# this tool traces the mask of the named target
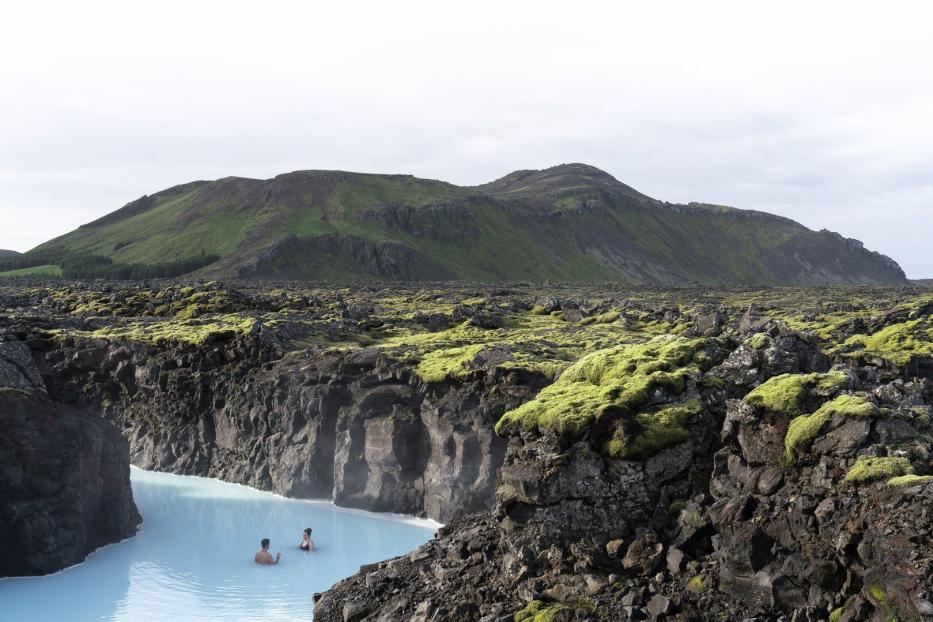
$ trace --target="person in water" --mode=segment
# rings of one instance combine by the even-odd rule
[[[269,551],[270,541],[267,537],[261,540],[261,550],[255,554],[254,561],[259,564],[263,564],[274,565],[278,563],[282,553],[277,553],[274,559]]]
[[[312,529],[310,528],[306,528],[303,533],[299,548],[304,551],[313,551],[315,548],[313,540],[311,539]]]

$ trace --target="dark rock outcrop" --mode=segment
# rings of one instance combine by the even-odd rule
[[[132,536],[141,519],[133,502],[129,478],[129,452],[126,440],[105,420],[80,414],[67,406],[53,402],[48,396],[27,347],[19,341],[0,341],[0,500],[0,576],[36,575],[50,573],[80,562],[96,548]]]
[[[353,235],[339,234],[331,234],[315,237],[299,237],[290,235],[275,243],[256,255],[254,259],[235,269],[239,278],[301,279],[314,274],[331,274],[335,272],[367,278],[412,281],[446,280],[455,278],[455,274],[435,259],[398,241],[373,241]]]
[[[688,307],[669,291],[647,300],[642,291],[612,298],[559,288],[517,298],[507,290],[464,290],[443,304],[439,290],[399,296],[400,288],[365,285],[356,292],[262,290],[228,295],[215,283],[140,292],[97,286],[50,292],[32,288],[3,294],[19,310],[0,319],[19,340],[0,348],[0,377],[18,396],[40,394],[43,383],[57,407],[109,418],[130,441],[132,461],[148,468],[212,476],[301,497],[329,497],[347,506],[425,514],[447,522],[436,538],[408,555],[369,565],[316,598],[316,620],[757,620],[761,622],[933,620],[933,459],[930,301],[912,293],[866,290],[833,300],[828,293],[805,311],[794,293],[792,314],[760,293],[718,297],[694,290]],[[586,338],[598,344],[585,355],[564,349]],[[892,302],[871,313],[869,300],[879,295]],[[565,369],[554,384],[545,370]]]
[[[341,621],[349,607],[363,620],[534,620],[539,613],[549,620],[925,620],[933,618],[933,530],[930,511],[933,491],[933,437],[928,433],[932,385],[924,378],[900,378],[883,382],[872,368],[830,369],[828,360],[813,343],[791,331],[779,330],[740,347],[710,372],[723,386],[702,390],[703,415],[692,420],[689,438],[644,460],[613,460],[599,453],[586,440],[569,445],[552,436],[512,436],[500,474],[495,511],[454,520],[439,531],[438,537],[409,555],[368,566],[316,598],[315,621]],[[828,413],[788,459],[786,438],[793,418],[815,412]],[[745,398],[751,389],[777,377],[794,390],[763,401]],[[721,430],[721,440],[710,439],[711,432]],[[914,473],[887,483],[891,475]],[[818,410],[830,402],[836,410]]]
[[[101,408],[130,441],[132,463],[143,468],[220,478],[293,497],[330,498],[341,506],[423,515],[443,521],[461,513],[487,509],[492,503],[497,472],[507,445],[492,429],[503,413],[527,399],[548,380],[544,376],[479,369],[468,378],[425,384],[405,366],[393,362],[373,348],[328,354],[317,350],[294,353],[277,360],[275,346],[258,330],[255,335],[234,339],[222,335],[208,343],[157,346],[96,340],[75,341],[40,354],[53,397],[91,411]]]

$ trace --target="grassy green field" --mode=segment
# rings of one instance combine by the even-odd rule
[[[59,277],[63,274],[60,265],[48,264],[0,272],[0,277],[29,277],[38,278]]]

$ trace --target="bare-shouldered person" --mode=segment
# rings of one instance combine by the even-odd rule
[[[274,559],[269,551],[270,541],[267,537],[261,540],[261,550],[256,553],[254,557],[254,561],[259,564],[270,565],[274,565],[278,563],[282,553],[277,553]]]

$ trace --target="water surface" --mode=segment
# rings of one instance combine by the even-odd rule
[[[312,620],[312,593],[327,589],[335,582],[358,571],[360,565],[388,558],[417,548],[434,534],[436,523],[341,509],[325,502],[292,500],[240,486],[209,479],[148,472],[133,468],[131,475],[134,497],[144,521],[137,536],[95,552],[84,563],[47,577],[0,579],[0,619],[23,621],[161,621],[180,622],[190,620]],[[273,552],[283,552],[279,566],[260,566],[251,561],[262,537],[271,538]],[[303,528],[311,526],[317,550],[308,554],[297,548]]]

